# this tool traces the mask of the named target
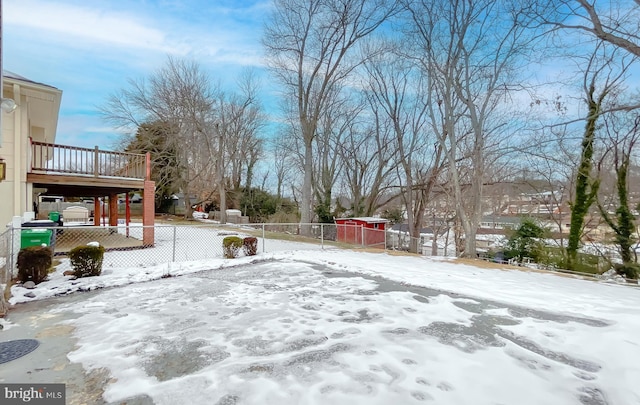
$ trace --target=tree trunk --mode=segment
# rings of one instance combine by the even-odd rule
[[[221,180],[219,187],[220,219],[220,223],[222,224],[226,224],[227,220],[226,212],[227,208],[226,197],[226,191],[224,185]]]
[[[421,230],[423,225],[423,221],[425,209],[425,194],[424,190],[417,191],[417,196],[414,200],[414,204],[416,204],[412,222],[410,222],[411,233],[411,237],[410,252],[415,253],[419,253],[419,244],[421,240]]]
[[[465,235],[467,235],[465,239],[465,257],[473,258],[477,257],[476,242],[476,238],[478,226],[482,218],[482,200],[484,176],[484,144],[483,139],[477,139],[474,154],[473,163],[474,175],[471,180],[472,184],[470,197],[471,203],[470,213],[467,219],[467,223],[463,225],[465,229]]]
[[[634,262],[633,251],[632,253],[634,225],[633,221],[634,217],[629,208],[628,198],[627,179],[629,164],[628,156],[616,172],[618,176],[617,183],[617,188],[619,200],[619,206],[615,213],[617,213],[618,225],[616,231],[616,240],[618,243],[623,264],[627,265]]]
[[[615,233],[615,240],[618,245],[619,252],[621,257],[623,266],[628,267],[636,262],[633,250],[633,235],[635,230],[634,217],[629,207],[628,186],[627,180],[628,176],[630,160],[630,155],[624,155],[621,164],[616,156],[616,185],[619,203],[616,212],[616,221],[613,220],[605,207],[598,203],[598,207],[602,217],[609,226]]]
[[[444,248],[444,252],[443,252],[445,257],[448,256],[448,250],[449,240],[451,229],[448,222],[447,222],[446,226],[447,230],[446,232]]]
[[[568,267],[572,271],[575,267],[577,258],[577,254],[583,229],[585,217],[597,194],[598,182],[592,182],[590,178],[594,148],[594,144],[597,121],[600,115],[600,103],[593,99],[593,95],[595,91],[595,85],[592,83],[589,90],[588,99],[588,115],[582,145],[582,150],[580,163],[576,177],[576,183],[575,198],[571,208],[570,234],[569,232],[567,251]]]
[[[216,124],[216,131],[218,139],[218,148],[217,171],[217,179],[219,192],[220,220],[220,224],[226,224],[227,220],[226,212],[227,208],[226,196],[224,169],[225,164],[224,159],[224,138]]]
[[[301,219],[301,224],[300,233],[304,236],[310,236],[311,228],[307,224],[311,223],[311,213],[312,185],[313,156],[312,151],[312,143],[305,141],[304,177],[302,191],[301,205],[300,209]]]

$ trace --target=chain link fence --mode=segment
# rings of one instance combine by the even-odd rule
[[[0,284],[5,284],[17,275],[17,255],[22,247],[48,245],[54,249],[54,265],[60,271],[73,270],[67,255],[71,249],[96,241],[105,248],[103,269],[143,269],[148,267],[223,257],[223,239],[228,236],[253,237],[258,238],[258,252],[314,250],[343,248],[348,249],[375,249],[410,252],[430,256],[455,256],[455,246],[447,235],[437,238],[435,245],[431,236],[412,237],[406,232],[368,228],[361,225],[335,224],[268,223],[236,225],[198,222],[186,225],[158,225],[147,227],[137,224],[110,226],[39,226],[7,229],[0,234]],[[145,244],[145,235],[152,235],[152,242]]]
[[[110,226],[43,226],[9,229],[0,235],[0,282],[16,275],[15,263],[18,251],[23,247],[45,244],[54,249],[54,265],[61,270],[72,270],[67,254],[73,248],[96,241],[105,248],[103,268],[142,268],[169,263],[204,260],[223,257],[223,239],[230,235],[243,237],[252,236],[258,238],[258,252],[271,252],[291,250],[310,250],[340,248],[371,248],[409,251],[414,248],[413,252],[430,254],[431,248],[427,248],[423,239],[413,241],[405,234],[387,230],[367,228],[360,225],[280,223],[269,223],[238,225],[223,225],[212,223],[198,223],[186,225],[158,225],[147,227],[137,224]],[[150,230],[153,235],[153,243],[145,245],[144,234]]]
[[[13,262],[12,251],[13,251],[12,244],[12,237],[13,233],[11,229],[5,231],[0,234],[0,284],[4,284],[8,282],[12,277]]]

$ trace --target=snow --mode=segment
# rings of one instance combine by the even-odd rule
[[[78,302],[57,305],[53,311],[76,313],[67,322],[74,327],[78,347],[68,357],[88,370],[106,368],[112,376],[103,396],[108,403],[147,394],[157,404],[191,403],[252,404],[406,404],[427,402],[441,404],[640,404],[640,344],[639,288],[529,271],[481,268],[444,259],[339,250],[294,250],[297,244],[281,242],[280,251],[233,259],[212,259],[152,266],[107,269],[102,276],[74,280],[57,272],[34,289],[35,299],[24,297],[25,288],[13,286],[11,304],[75,291],[111,287]]]
[[[627,282],[624,277],[618,274],[615,269],[611,269],[602,274],[597,276],[597,278],[606,282],[617,283],[622,284],[626,284]]]
[[[353,221],[357,221],[371,223],[386,223],[390,221],[387,219],[382,218],[378,217],[352,217],[350,218],[339,218],[335,220],[338,221],[346,221],[348,222]]]
[[[201,212],[197,211],[194,211],[192,214],[193,218],[196,219],[208,219],[208,213]]]

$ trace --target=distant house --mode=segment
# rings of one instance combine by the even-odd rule
[[[480,228],[489,229],[515,229],[519,227],[522,222],[523,218],[522,216],[518,216],[510,215],[512,216],[498,215],[492,215],[488,216],[484,216],[481,221]]]
[[[184,193],[181,192],[171,195],[172,204],[168,209],[169,214],[180,215],[184,215],[186,211],[186,197]],[[194,194],[190,194],[189,197],[190,204],[192,204],[198,200],[198,196]]]
[[[395,232],[404,233],[409,233],[409,224],[394,224],[390,230]],[[433,236],[434,233],[434,229],[430,227],[423,227],[420,231],[420,236]],[[442,227],[435,230],[439,234],[437,235],[442,235],[446,233],[448,228],[446,227]]]

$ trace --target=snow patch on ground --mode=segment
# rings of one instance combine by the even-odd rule
[[[332,249],[328,250],[281,251],[234,259],[213,259],[153,266],[105,269],[102,276],[74,280],[57,272],[30,291],[13,285],[11,303],[115,286],[74,304],[62,304],[53,310],[79,314],[69,322],[75,327],[78,349],[68,355],[72,361],[81,363],[86,369],[107,368],[113,377],[105,388],[105,400],[115,402],[142,395],[150,396],[156,404],[190,403],[195,404],[355,404],[422,403],[426,401],[441,404],[639,404],[640,359],[640,318],[637,307],[640,297],[639,288],[529,271],[480,268],[448,260]],[[35,298],[24,297],[26,291],[34,292]],[[294,241],[281,246],[295,249]]]
[[[273,254],[275,261],[261,262],[107,290],[82,302],[59,307],[56,311],[73,311],[80,316],[68,322],[75,327],[79,348],[68,356],[72,361],[82,363],[86,369],[107,368],[114,378],[105,389],[105,400],[113,402],[148,394],[156,404],[192,403],[283,404],[408,404],[429,401],[440,404],[625,404],[638,402],[637,382],[640,368],[633,359],[640,357],[640,348],[634,342],[640,327],[635,309],[621,314],[616,303],[607,301],[615,295],[623,301],[638,299],[638,290],[532,273],[472,269],[469,265],[443,269],[442,264],[414,257],[404,258],[350,252],[326,254]],[[499,303],[512,299],[499,294],[501,289],[525,276],[530,283],[516,292],[520,302],[540,303],[537,293],[541,285],[566,295],[586,310],[577,315],[534,310]],[[491,301],[430,290],[358,275],[367,267],[370,273],[385,273],[420,284],[412,270],[448,290],[454,286],[463,272],[468,284],[471,272],[481,271],[474,289],[493,284]],[[591,289],[602,296],[599,301],[589,294]],[[531,289],[527,297],[522,296],[523,289]]]

